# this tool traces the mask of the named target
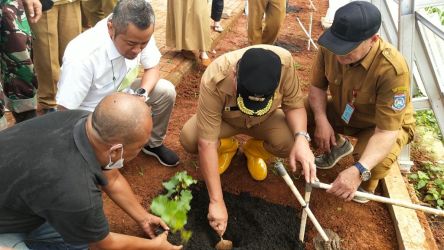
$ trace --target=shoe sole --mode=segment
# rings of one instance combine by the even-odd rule
[[[157,155],[143,148],[142,147],[142,152],[150,156],[154,156],[161,164],[162,165],[169,167],[173,167],[177,166],[180,162],[179,161],[173,165],[167,164],[160,159]]]
[[[320,167],[316,165],[317,170],[318,169],[322,169],[324,170],[326,169],[330,169],[334,167],[340,160],[348,155],[353,152],[354,148],[352,145],[351,149],[341,156],[336,159],[332,165],[325,167]]]

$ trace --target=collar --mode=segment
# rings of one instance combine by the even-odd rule
[[[101,167],[94,153],[94,151],[88,139],[86,132],[86,124],[87,118],[88,116],[81,118],[75,125],[73,129],[73,135],[75,143],[79,151],[83,157],[87,162],[93,172],[101,171]]]
[[[361,60],[360,64],[361,64],[367,71],[374,60],[376,56],[380,46],[380,40],[379,38],[372,47],[366,56]]]
[[[123,57],[118,51],[114,44],[113,40],[109,36],[105,36],[107,37],[106,42],[106,49],[108,56],[110,60],[114,60],[120,57]]]

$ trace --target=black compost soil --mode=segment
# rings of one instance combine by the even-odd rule
[[[224,239],[233,241],[233,249],[252,249],[256,250],[265,249],[269,250],[304,249],[303,243],[298,240],[298,236],[300,221],[299,214],[294,208],[270,203],[262,199],[250,196],[247,192],[236,195],[224,191],[224,199],[228,210],[229,218],[227,229],[224,235]],[[192,188],[193,198],[191,204],[191,209],[188,215],[188,222],[185,227],[193,233],[191,239],[184,245],[184,249],[196,250],[205,249],[213,249],[216,244],[220,239],[214,231],[210,227],[207,219],[209,199],[206,187],[203,183],[199,183]],[[170,234],[169,241],[173,243],[181,243],[177,234]]]

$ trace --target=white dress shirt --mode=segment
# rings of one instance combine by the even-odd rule
[[[159,64],[161,55],[156,45],[153,35],[148,44],[136,58],[131,60],[125,58],[119,53],[109,35],[107,25],[108,17],[99,22],[92,28],[79,35],[69,43],[64,53],[57,93],[56,98],[57,104],[63,106],[68,109],[80,109],[92,111],[103,98],[111,93],[116,91],[127,73],[140,65],[145,69],[149,69],[154,67]]]

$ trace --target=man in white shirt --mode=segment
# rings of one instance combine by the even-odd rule
[[[144,0],[122,0],[117,3],[111,16],[100,21],[92,28],[81,34],[69,43],[65,51],[56,98],[59,110],[68,109],[82,109],[92,111],[102,98],[114,92],[119,91],[136,93],[146,99],[146,103],[152,107],[153,127],[151,139],[142,150],[146,154],[156,157],[160,163],[166,166],[175,166],[179,164],[179,156],[162,144],[166,133],[169,120],[175,101],[176,94],[174,85],[164,79],[160,79],[159,64],[161,55],[157,47],[153,36],[155,17],[151,5]],[[144,73],[140,81],[137,77],[140,70],[139,65],[143,67]]]

